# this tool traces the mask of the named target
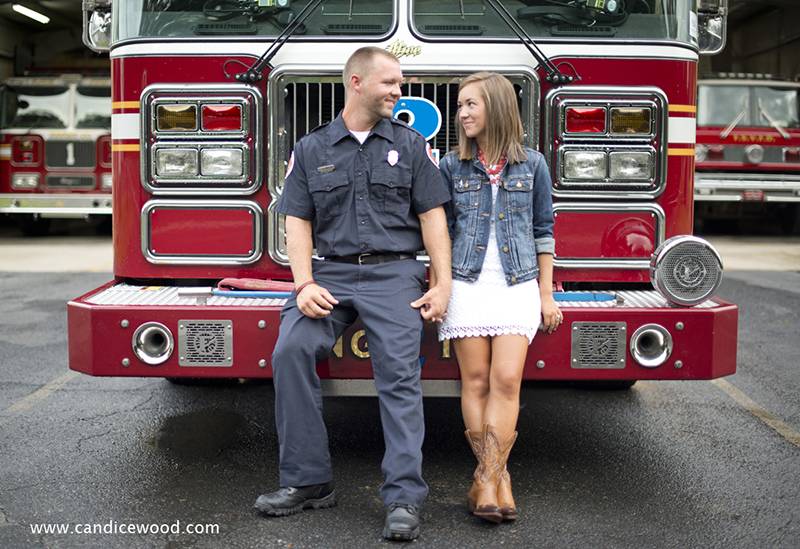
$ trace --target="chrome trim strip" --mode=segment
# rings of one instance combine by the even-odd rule
[[[663,210],[658,204],[649,203],[611,204],[583,203],[555,203],[552,208],[556,218],[559,211],[570,212],[616,213],[623,212],[649,212],[656,220],[655,248],[657,249],[665,240],[665,214]],[[634,258],[601,259],[591,258],[584,259],[576,258],[566,258],[560,259],[554,253],[554,266],[567,269],[591,268],[596,269],[624,269],[637,270],[650,268],[650,257],[644,259]]]
[[[145,190],[154,195],[185,195],[195,196],[224,195],[231,196],[252,194],[261,187],[263,176],[262,114],[264,106],[262,95],[258,89],[242,84],[153,84],[143,90],[140,100],[140,181]],[[252,135],[252,165],[249,158],[245,159],[246,169],[246,178],[252,176],[252,182],[250,186],[233,188],[220,185],[210,189],[207,185],[193,186],[178,189],[157,187],[150,184],[150,172],[154,160],[152,152],[156,145],[160,147],[170,145],[179,146],[193,140],[208,146],[220,144],[230,144],[232,138],[239,138],[236,144],[250,150],[245,140],[248,135]],[[181,133],[154,133],[157,140],[151,147],[150,137],[155,118],[155,110],[151,106],[162,100],[174,102],[195,102],[198,106],[198,122],[200,115],[200,103],[220,103],[241,102],[242,106],[243,129],[241,133],[212,133],[200,131]],[[253,99],[253,104],[251,109],[242,95],[250,95]],[[151,104],[150,99],[154,93],[164,93],[168,95],[154,99]],[[200,181],[228,182],[219,178],[205,178]],[[179,184],[179,180],[168,180]],[[219,92],[219,96],[212,95]]]
[[[18,194],[10,194],[2,193],[0,197],[0,213],[11,214],[37,214],[50,218],[68,218],[81,217],[87,215],[112,215],[112,194],[53,194],[49,193],[45,194],[32,193]]]
[[[153,264],[182,265],[248,265],[256,262],[261,258],[263,249],[263,211],[257,203],[251,201],[239,200],[174,200],[157,199],[148,201],[142,208],[141,215],[141,251],[146,260]],[[160,207],[175,209],[221,209],[225,210],[240,209],[247,209],[254,215],[253,228],[253,241],[252,252],[246,256],[159,255],[151,250],[150,243],[150,215],[154,209]]]
[[[663,90],[653,87],[641,87],[621,88],[610,86],[569,86],[550,90],[544,100],[544,153],[549,163],[553,180],[553,196],[592,199],[651,199],[660,196],[666,187],[667,177],[667,164],[669,105],[667,97]],[[558,176],[560,169],[558,160],[555,156],[554,144],[557,128],[563,127],[564,110],[568,102],[570,107],[576,104],[606,106],[609,110],[606,120],[610,120],[610,107],[628,105],[635,106],[640,105],[654,108],[653,120],[654,125],[652,134],[629,137],[609,134],[593,138],[573,134],[561,136],[560,129],[558,137],[564,140],[564,145],[589,146],[594,144],[612,148],[623,147],[635,144],[645,147],[651,147],[657,140],[655,187],[649,191],[628,191],[629,183],[608,186],[620,187],[616,190],[607,189],[595,191],[567,189],[560,188]],[[561,95],[586,96],[586,100],[570,98],[558,106],[558,112],[554,113],[556,98]],[[595,99],[587,99],[593,95],[609,96]],[[553,126],[554,114],[557,114],[557,120]]]
[[[320,65],[283,65],[270,72],[267,84],[267,104],[270,108],[267,148],[267,185],[271,200],[267,210],[267,247],[270,258],[279,265],[289,265],[288,257],[277,243],[282,234],[281,227],[282,217],[274,212],[281,193],[280,184],[283,180],[289,152],[286,148],[294,145],[286,143],[287,135],[283,123],[286,114],[284,110],[285,90],[288,84],[307,83],[336,85],[340,83],[342,66]],[[455,72],[443,72],[443,66],[422,66],[409,67],[404,76],[409,85],[428,84],[435,79],[442,83],[455,82],[471,73],[483,70],[491,70],[512,78],[517,78],[530,83],[530,95],[523,99],[523,109],[527,105],[527,112],[523,115],[528,131],[524,137],[528,146],[537,150],[539,145],[540,109],[540,84],[538,74],[529,66],[490,66],[478,65],[466,67],[451,67]],[[443,118],[455,117],[455,112],[442,112]],[[331,112],[332,119],[337,113]],[[423,82],[414,82],[416,78]]]

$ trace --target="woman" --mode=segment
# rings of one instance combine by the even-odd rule
[[[551,182],[543,155],[522,145],[522,128],[514,89],[510,81],[497,73],[479,72],[464,79],[459,88],[457,122],[459,139],[458,150],[447,154],[439,166],[451,189],[452,200],[448,214],[453,244],[453,287],[447,315],[439,329],[439,340],[452,339],[460,370],[462,385],[461,402],[466,436],[479,462],[468,497],[470,512],[494,523],[518,518],[506,464],[516,437],[520,390],[527,349],[541,323],[543,330],[551,334],[563,321],[552,294],[552,269],[554,246]]]

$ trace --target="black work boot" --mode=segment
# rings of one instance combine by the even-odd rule
[[[397,503],[393,503],[388,506],[383,533],[383,537],[388,540],[407,541],[416,539],[419,535],[419,512],[417,507],[413,505]]]
[[[253,506],[261,513],[268,516],[288,516],[307,509],[319,509],[332,507],[336,505],[336,498],[333,483],[328,483],[298,487],[285,487],[271,493],[260,495]]]

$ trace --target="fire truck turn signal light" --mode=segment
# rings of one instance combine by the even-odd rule
[[[101,177],[101,188],[104,190],[111,190],[113,184],[112,173],[104,173]]]
[[[40,153],[39,142],[34,139],[26,137],[17,137],[12,142],[12,161],[16,164],[25,164],[32,165],[40,163]]]
[[[162,104],[157,106],[157,122],[156,126],[159,131],[175,131],[179,132],[190,131],[196,131],[198,126],[197,121],[197,106],[192,104]]]
[[[237,132],[242,130],[242,107],[239,105],[225,104],[216,104],[212,105],[203,105],[201,108],[202,130],[210,132]]]
[[[606,132],[606,107],[567,107],[565,114],[565,129],[566,133],[597,133],[602,134]]]
[[[647,107],[615,107],[611,109],[610,117],[611,121],[611,134],[633,134],[646,135],[651,133],[652,108]]]

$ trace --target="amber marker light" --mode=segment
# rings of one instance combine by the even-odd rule
[[[242,109],[240,105],[224,104],[217,104],[213,105],[203,105],[201,109],[202,130],[210,132],[230,132],[242,130]]]
[[[611,109],[611,134],[651,134],[651,121],[652,115],[651,108],[647,107],[617,107]]]
[[[158,131],[196,131],[198,126],[197,121],[197,109],[196,105],[188,104],[163,104],[157,106],[156,125]]]

